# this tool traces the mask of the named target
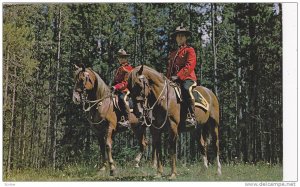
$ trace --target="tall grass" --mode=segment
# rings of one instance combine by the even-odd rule
[[[121,166],[117,166],[117,171],[114,177],[109,177],[109,171],[99,172],[98,169],[93,166],[81,165],[69,165],[62,169],[54,171],[50,169],[41,169],[37,170],[31,169],[27,169],[15,171],[8,175],[4,175],[4,181],[41,181],[39,182],[48,181],[168,181],[168,176],[170,173],[170,165],[164,167],[164,173],[162,177],[158,179],[154,177],[157,171],[151,167],[150,164],[145,163],[139,168],[134,168],[133,164]],[[283,181],[283,170],[282,165],[275,165],[261,164],[253,165],[247,164],[227,165],[223,165],[221,177],[217,175],[217,167],[213,165],[206,169],[204,167],[201,162],[196,164],[187,166],[178,164],[177,171],[178,173],[176,181]]]

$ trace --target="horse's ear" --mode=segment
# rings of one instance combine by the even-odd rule
[[[77,70],[81,68],[75,64],[74,65],[75,69],[77,69]]]
[[[143,64],[138,71],[138,75],[141,75],[143,71]]]
[[[75,68],[81,71],[85,71],[85,65],[83,63],[79,63],[81,64],[78,64],[78,67],[75,63]]]

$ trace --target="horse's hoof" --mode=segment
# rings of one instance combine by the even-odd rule
[[[218,169],[218,173],[217,171],[219,177],[220,176],[222,175],[221,169]]]
[[[110,176],[115,176],[116,174],[116,170],[110,170]]]
[[[158,179],[162,178],[162,175],[159,173],[157,173],[154,177],[154,179]]]
[[[170,175],[169,180],[173,180],[176,179],[176,174],[173,173],[172,175],[171,173],[171,177]]]
[[[101,167],[99,171],[105,171],[106,169],[106,167],[104,166],[102,167]]]
[[[135,168],[139,168],[140,167],[138,163],[136,165],[135,163]]]

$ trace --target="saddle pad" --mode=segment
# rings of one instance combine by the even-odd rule
[[[207,101],[198,90],[193,90],[193,95],[195,99],[195,106],[201,107],[206,110],[210,109],[209,108],[209,105]]]
[[[207,111],[208,111],[209,107],[209,103],[207,101],[200,92],[195,89],[193,91],[193,95],[195,99],[195,105],[196,107],[200,107]],[[181,93],[181,90],[178,85],[174,83],[170,83],[170,86],[173,87],[179,101],[180,102],[182,102],[183,101]]]

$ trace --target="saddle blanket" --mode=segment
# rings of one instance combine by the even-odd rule
[[[206,110],[206,112],[209,108],[209,105],[207,101],[199,91],[194,89],[193,92],[192,91],[195,101],[195,105],[196,107],[200,107]],[[176,89],[175,90],[177,96],[180,101],[182,101],[181,91],[179,87],[177,86],[176,86],[172,88]]]

